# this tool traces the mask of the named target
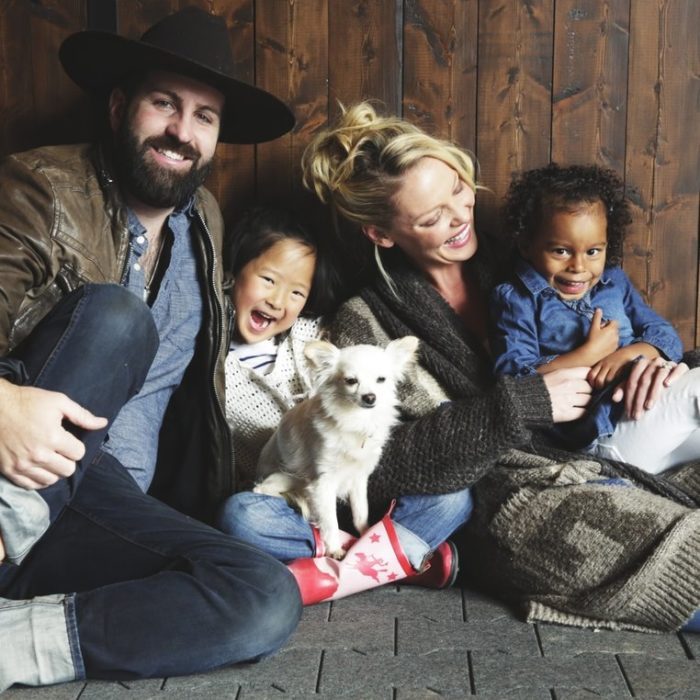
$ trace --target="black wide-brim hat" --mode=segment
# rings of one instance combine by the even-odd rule
[[[279,137],[292,129],[295,121],[292,113],[282,101],[269,93],[233,77],[234,62],[229,35],[224,19],[194,7],[189,7],[166,17],[144,33],[140,40],[131,40],[115,34],[99,31],[82,31],[68,37],[60,47],[59,56],[65,71],[74,82],[88,92],[105,94],[128,76],[151,69],[165,70],[191,77],[215,88],[224,95],[225,104],[219,136],[219,140],[226,143],[260,143]]]

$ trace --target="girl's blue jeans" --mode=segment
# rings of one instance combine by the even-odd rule
[[[239,539],[250,543],[282,561],[316,556],[315,541],[311,525],[282,498],[247,491],[235,494],[225,501],[219,517],[219,527],[225,532]],[[391,517],[394,524],[403,550],[414,568],[419,571],[427,555],[443,542],[456,530],[468,521],[473,508],[472,496],[468,488],[454,493],[439,495],[404,496],[398,499]],[[374,514],[375,521],[382,517],[383,513]]]

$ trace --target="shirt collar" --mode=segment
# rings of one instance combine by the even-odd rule
[[[130,235],[133,237],[146,234],[146,230],[131,207],[127,207],[127,223]],[[168,218],[183,215],[189,219],[193,217],[195,209],[195,199],[194,195],[181,207],[176,209],[170,214]]]
[[[538,272],[523,258],[519,258],[516,264],[515,273],[529,292],[535,297],[549,289],[551,293],[557,293],[551,288],[544,277]],[[606,267],[603,272],[599,281],[596,286],[601,285],[606,286],[612,282],[610,272],[610,268]]]
[[[515,271],[517,276],[532,295],[536,296],[548,289],[553,291],[543,276],[532,267],[528,262],[520,257],[517,262]]]

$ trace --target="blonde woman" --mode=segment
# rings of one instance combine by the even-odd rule
[[[657,493],[671,490],[661,482],[651,484],[656,493],[636,487],[630,479],[611,479],[611,466],[566,455],[555,460],[529,449],[541,428],[583,417],[591,394],[586,367],[557,370],[543,376],[493,378],[487,336],[486,300],[491,287],[491,272],[485,244],[475,233],[474,208],[477,186],[472,158],[456,146],[433,137],[402,119],[382,116],[367,102],[345,109],[335,125],[318,134],[303,155],[304,182],[329,207],[349,248],[360,249],[360,265],[374,259],[374,278],[338,311],[331,328],[334,341],[342,345],[365,342],[381,344],[408,333],[420,337],[420,365],[402,393],[403,421],[396,429],[370,482],[370,497],[375,503],[410,494],[447,494],[473,486],[477,508],[470,524],[472,547],[462,559],[462,567],[494,588],[528,605],[528,618],[594,626],[621,626],[636,629],[678,629],[688,622],[700,604],[700,515],[687,496],[685,507]],[[652,363],[645,363],[623,390],[647,393],[649,406],[666,376]]]

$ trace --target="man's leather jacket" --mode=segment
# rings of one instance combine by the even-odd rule
[[[85,283],[120,283],[127,261],[129,240],[126,211],[102,148],[86,145],[44,147],[5,158],[0,165],[0,356],[4,356],[21,342],[62,296]],[[158,466],[151,492],[181,511],[211,521],[217,503],[233,491],[233,460],[230,434],[226,424],[224,406],[224,362],[227,350],[220,256],[224,229],[220,208],[209,191],[200,187],[196,194],[193,228],[195,248],[204,283],[204,320],[193,359],[180,386],[171,399],[161,432]]]

